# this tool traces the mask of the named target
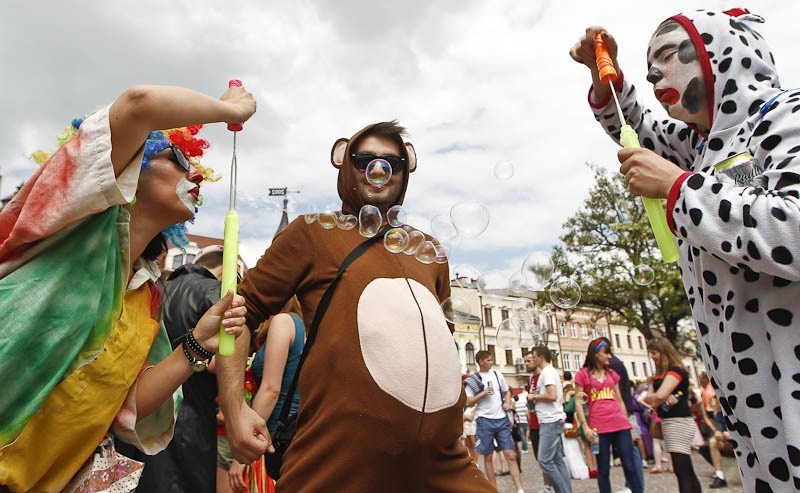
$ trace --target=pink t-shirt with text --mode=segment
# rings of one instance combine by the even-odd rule
[[[607,369],[602,383],[589,374],[588,370],[584,368],[579,371],[575,378],[576,385],[582,386],[588,397],[589,412],[588,423],[590,428],[596,429],[598,433],[610,433],[618,431],[631,429],[631,425],[616,399],[615,386],[620,380],[619,375],[611,369]]]

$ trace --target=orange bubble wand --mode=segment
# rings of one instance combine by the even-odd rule
[[[609,85],[621,125],[620,143],[626,148],[641,148],[638,137],[634,129],[626,123],[624,116],[613,85],[618,75],[615,69],[607,48],[601,34],[597,33],[594,38],[595,44],[595,53],[600,79]],[[670,263],[677,261],[679,254],[677,247],[668,226],[665,212],[660,200],[646,197],[641,197],[652,229],[664,261]]]

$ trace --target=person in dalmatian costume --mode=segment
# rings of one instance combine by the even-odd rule
[[[800,148],[800,90],[782,90],[770,49],[754,27],[764,19],[741,8],[723,12],[701,11],[673,16],[661,23],[648,43],[648,77],[655,94],[671,118],[660,119],[638,102],[636,88],[622,77],[616,58],[617,44],[604,27],[590,27],[569,52],[574,60],[590,68],[593,80],[588,100],[597,120],[612,138],[619,141],[620,125],[608,85],[600,80],[593,50],[595,33],[602,34],[619,75],[614,84],[626,121],[638,132],[642,149],[620,149],[618,156],[627,185],[632,194],[667,200],[667,217],[681,253],[679,265],[698,332],[701,351],[726,416],[746,492],[784,492],[800,490],[800,269],[800,161],[795,157]],[[758,161],[760,176],[746,185],[735,184],[715,170],[715,165],[746,151]]]

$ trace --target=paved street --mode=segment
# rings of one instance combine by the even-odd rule
[[[715,490],[708,489],[713,471],[712,467],[696,452],[693,456],[694,467],[704,491],[716,491],[722,493],[743,493],[743,490],[734,458],[723,458],[724,470],[729,487]],[[536,462],[532,453],[522,454],[522,476],[523,486],[526,493],[538,493],[542,487],[542,474]],[[677,491],[677,481],[672,473],[649,474],[645,470],[645,491],[649,493],[673,493]],[[572,480],[573,493],[597,493],[597,480],[591,479],[589,480]],[[613,467],[611,476],[612,484],[612,491],[617,491],[624,487],[624,475],[621,467]],[[498,489],[499,493],[516,493],[510,476],[499,476],[497,480]]]

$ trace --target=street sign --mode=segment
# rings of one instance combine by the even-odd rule
[[[269,196],[286,196],[287,194],[287,187],[282,187],[284,188],[269,188]]]

